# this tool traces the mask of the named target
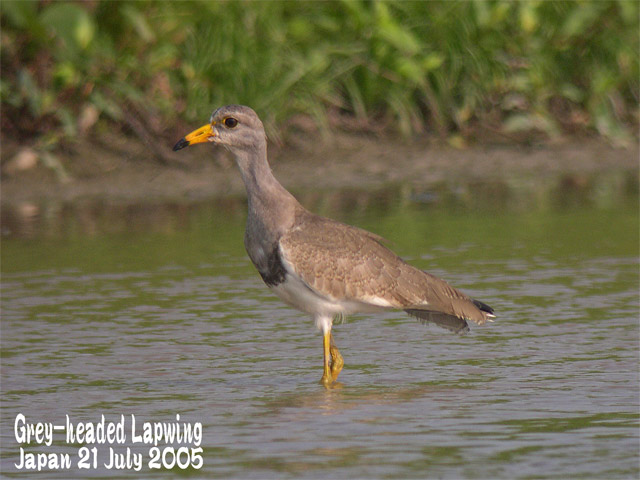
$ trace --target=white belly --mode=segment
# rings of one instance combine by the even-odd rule
[[[315,316],[327,316],[332,317],[336,315],[359,313],[368,313],[386,310],[385,306],[377,305],[349,299],[332,299],[312,289],[303,282],[295,273],[287,272],[284,282],[271,288],[283,301],[297,309]]]

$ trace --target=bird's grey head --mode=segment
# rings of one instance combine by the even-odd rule
[[[229,105],[216,109],[211,116],[210,123],[188,134],[175,145],[173,149],[175,151],[197,143],[210,142],[221,145],[235,153],[254,150],[265,144],[266,138],[263,125],[255,111],[247,106],[237,105]]]

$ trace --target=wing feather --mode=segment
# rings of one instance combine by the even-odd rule
[[[467,319],[479,324],[485,324],[487,313],[479,308],[470,298],[441,279],[409,265],[382,244],[382,238],[369,232],[306,212],[306,214],[297,219],[292,229],[280,239],[280,250],[283,257],[305,283],[323,295],[337,301],[351,300],[374,305],[407,310],[410,314],[427,321],[433,321],[434,313],[440,313],[460,319]],[[465,325],[449,321],[449,326],[441,325],[454,330],[462,330]]]

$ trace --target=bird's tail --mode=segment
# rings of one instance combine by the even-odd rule
[[[466,319],[454,315],[441,312],[423,309],[406,309],[405,312],[417,318],[422,324],[433,323],[440,327],[447,329],[457,334],[469,332],[469,327]],[[483,313],[485,318],[491,323],[495,317],[494,311],[490,306],[478,300],[471,299],[472,303]]]
[[[426,310],[414,309],[406,309],[405,312],[417,318],[422,324],[433,323],[440,327],[447,329],[457,334],[469,332],[469,327],[465,319],[462,319],[454,315],[445,314],[445,313]]]

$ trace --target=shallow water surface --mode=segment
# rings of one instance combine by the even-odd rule
[[[24,445],[27,452],[72,453],[71,470],[18,472],[19,451],[13,423],[20,412],[29,420],[64,424],[66,414],[75,422],[119,421],[121,415],[143,422],[172,422],[179,413],[183,422],[202,422],[203,466],[181,474],[203,478],[638,478],[638,220],[635,206],[612,209],[583,208],[528,212],[444,212],[426,206],[363,214],[342,213],[340,218],[384,235],[400,255],[496,308],[497,321],[459,337],[394,312],[349,318],[333,332],[345,360],[340,387],[327,392],[317,383],[322,373],[321,337],[306,316],[285,306],[264,287],[242,248],[243,215],[221,213],[213,206],[190,213],[184,225],[171,231],[86,233],[3,240],[2,258],[2,472],[5,477],[56,478],[176,476],[178,470],[148,470],[149,445],[131,447],[147,455],[141,471],[106,469],[108,445],[97,445],[98,467],[78,470],[78,445],[66,445],[62,432],[55,435],[53,446]]]

